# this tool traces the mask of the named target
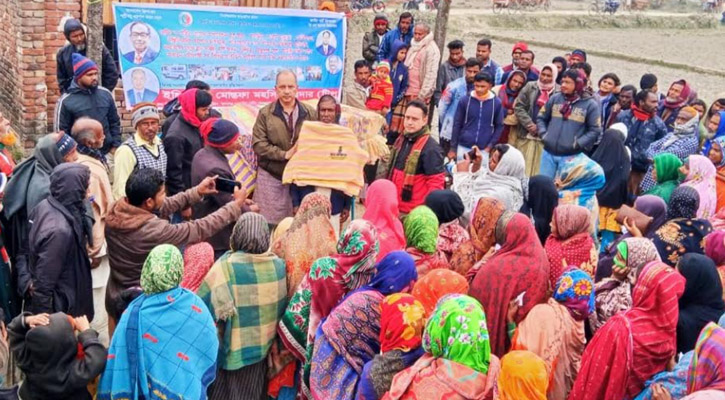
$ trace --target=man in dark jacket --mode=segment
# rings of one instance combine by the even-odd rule
[[[376,61],[387,60],[393,61],[390,59],[396,55],[392,53],[392,45],[397,40],[401,40],[409,47],[413,38],[414,24],[414,20],[413,15],[409,12],[404,12],[400,15],[397,27],[387,32],[381,41]]]
[[[652,143],[663,138],[668,133],[665,125],[661,118],[657,115],[658,97],[655,91],[643,90],[636,95],[630,110],[623,110],[618,117],[618,121],[624,124],[629,129],[625,145],[631,150],[632,167],[629,178],[628,187],[630,195],[638,195],[639,187],[649,166],[650,162],[647,155],[647,151]]]
[[[495,79],[487,73],[481,72],[474,77],[474,91],[459,101],[456,111],[451,136],[451,145],[448,156],[449,159],[463,160],[465,153],[470,152],[475,145],[482,152],[483,162],[487,163],[490,150],[498,141],[503,131],[504,110],[500,99],[491,90]]]
[[[284,218],[292,215],[292,203],[288,186],[281,183],[282,175],[289,159],[293,153],[292,149],[298,138],[303,121],[308,120],[315,120],[317,116],[315,110],[297,100],[297,92],[298,88],[296,75],[287,69],[277,73],[275,88],[278,99],[262,108],[259,112],[253,128],[253,149],[258,158],[257,185],[254,194],[254,201],[260,205],[261,213],[271,225],[276,225]]]
[[[29,238],[30,269],[32,284],[29,311],[33,313],[46,313],[63,312],[76,317],[85,315],[92,321],[94,314],[92,284],[87,246],[91,240],[91,229],[93,221],[86,213],[85,201],[90,179],[90,171],[87,166],[75,163],[65,163],[55,167],[50,176],[50,196],[38,204],[29,215],[31,223]]]
[[[165,117],[166,117],[161,128],[161,139],[165,138],[171,125],[176,119],[180,113],[181,109],[181,105],[179,103],[179,98],[176,97],[165,104],[162,110]],[[185,90],[193,89],[194,88],[205,91],[210,93],[210,87],[206,82],[199,80],[191,80],[185,85]],[[209,109],[209,117],[221,118],[221,113],[213,109]]]
[[[587,82],[584,71],[570,69],[564,73],[561,85],[561,92],[553,95],[541,110],[537,118],[538,133],[544,143],[544,151],[541,162],[540,174],[553,178],[563,157],[577,154],[591,150],[602,134],[600,108],[595,98],[586,90]]]
[[[87,40],[84,28],[80,21],[76,19],[70,19],[65,22],[63,34],[70,43],[61,48],[57,53],[56,57],[57,65],[57,78],[59,87],[62,94],[66,93],[69,89],[74,77],[74,73],[72,55],[76,53],[86,57]],[[119,73],[111,53],[104,45],[102,48],[102,70],[101,85],[110,91],[113,91],[117,83],[119,77]]]
[[[199,129],[203,121],[207,119],[212,101],[212,97],[208,92],[197,89],[190,89],[183,92],[179,97],[181,108],[180,114],[172,124],[163,142],[167,156],[166,183],[168,193],[171,197],[192,187],[191,180],[191,166],[194,155],[202,148],[203,142]],[[191,216],[191,210],[183,212],[186,219]]]
[[[443,189],[445,184],[445,179],[443,163],[444,159],[442,150],[436,141],[430,138],[430,133],[427,125],[428,115],[428,106],[420,100],[413,100],[408,105],[405,112],[404,131],[396,140],[392,152],[391,168],[389,174],[389,179],[396,185],[399,201],[399,210],[401,214],[406,214],[416,207],[425,203],[425,198],[433,191]],[[416,163],[409,162],[414,158],[418,158]]]
[[[435,92],[434,90],[432,105],[437,106],[443,91],[449,83],[463,76],[466,62],[466,60],[463,56],[464,50],[464,43],[460,40],[454,40],[448,43],[447,47],[449,51],[449,59],[442,63],[438,71],[436,87]]]
[[[227,160],[226,155],[235,153],[241,149],[239,128],[233,122],[222,119],[210,119],[201,125],[202,135],[205,140],[205,146],[194,155],[191,170],[191,182],[194,186],[198,185],[207,177],[217,177],[234,181],[235,177]],[[216,194],[204,196],[203,200],[193,206],[193,219],[201,219],[213,213],[234,199],[233,193],[220,191]],[[214,248],[215,259],[220,257],[225,252],[229,250],[229,241],[234,223],[232,222],[207,240]]]
[[[88,117],[98,121],[102,124],[105,138],[101,151],[105,154],[112,152],[121,144],[121,137],[120,120],[113,95],[107,88],[98,85],[98,68],[94,62],[75,52],[72,56],[74,72],[74,78],[67,93],[61,96],[56,107],[55,126],[57,131],[63,131],[69,134],[75,121],[81,117]]]
[[[383,14],[377,14],[374,19],[373,23],[374,27],[373,31],[365,33],[363,40],[362,51],[363,58],[371,65],[376,62],[380,44],[386,33],[389,32],[389,22],[387,17]]]

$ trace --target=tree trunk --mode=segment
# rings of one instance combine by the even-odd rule
[[[444,53],[445,41],[447,30],[448,18],[449,20],[450,2],[452,0],[440,0],[437,11],[436,22],[434,34],[434,39],[439,48],[442,59],[446,59],[443,57]]]
[[[88,0],[87,17],[87,57],[94,61],[98,67],[100,77],[102,73],[102,69],[103,65],[102,60],[103,36],[103,2],[100,0]]]

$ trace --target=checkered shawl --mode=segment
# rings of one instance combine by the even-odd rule
[[[285,262],[272,253],[266,253],[257,255],[240,252],[228,252],[215,262],[196,293],[207,306],[218,326],[223,325],[220,347],[220,356],[217,361],[220,367],[227,370],[235,370],[264,360],[276,334],[276,327],[285,311],[287,296]]]

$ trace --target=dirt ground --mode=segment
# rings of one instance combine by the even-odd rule
[[[697,20],[708,17],[701,14],[686,15],[682,12],[697,10],[697,5],[683,6],[634,14],[623,12],[612,17],[588,17],[586,10],[588,1],[553,1],[552,10],[526,13],[524,18],[533,18],[531,26],[527,28],[499,26],[501,20],[495,21],[488,0],[466,0],[453,4],[446,41],[460,38],[466,43],[465,56],[474,56],[476,43],[481,37],[494,36],[493,59],[502,64],[510,63],[510,49],[517,40],[536,41],[529,46],[536,54],[536,65],[540,66],[554,57],[566,53],[567,49],[581,48],[590,52],[589,62],[593,67],[592,79],[596,82],[601,75],[608,72],[616,72],[624,84],[638,84],[642,74],[650,72],[658,75],[661,90],[665,92],[671,81],[685,78],[697,91],[700,97],[709,103],[725,90],[725,53],[715,50],[722,42],[723,28],[711,23],[707,29],[683,29],[669,28],[686,19]],[[371,25],[372,14],[360,14],[352,17],[349,37],[346,80],[352,78],[352,63],[361,57],[362,35]],[[612,18],[612,26],[623,20],[632,20],[632,25],[642,25],[635,28],[595,28],[587,27],[587,18],[601,25],[603,18]],[[436,12],[425,12],[418,17],[433,22]],[[577,17],[576,26],[568,28],[566,22],[570,15]],[[400,8],[387,12],[391,21],[397,20]],[[691,67],[698,67],[719,72],[714,74],[695,70]],[[606,56],[591,55],[592,51],[607,52]],[[658,65],[660,61],[676,65]]]

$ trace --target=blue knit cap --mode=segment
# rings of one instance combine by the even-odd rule
[[[59,138],[56,143],[56,147],[62,156],[64,157],[71,152],[77,147],[77,143],[70,135],[63,133]]]
[[[78,80],[80,78],[85,74],[93,70],[98,70],[96,63],[89,59],[77,53],[72,53],[72,60],[74,75],[74,80]]]

